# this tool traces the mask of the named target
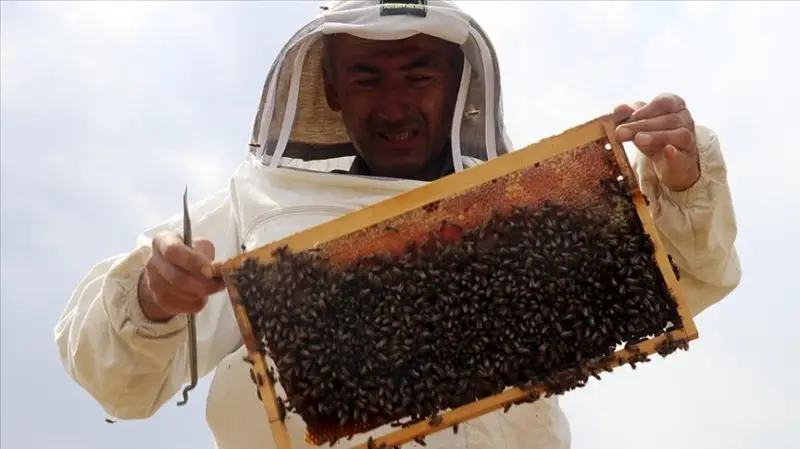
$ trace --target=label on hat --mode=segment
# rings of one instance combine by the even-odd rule
[[[381,7],[380,10],[380,15],[384,16],[407,15],[419,17],[426,17],[427,13],[427,0],[380,0]]]

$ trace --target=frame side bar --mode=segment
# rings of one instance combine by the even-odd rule
[[[277,449],[292,449],[291,440],[287,428],[278,411],[278,396],[268,374],[267,364],[257,345],[248,316],[231,276],[225,275],[224,279],[226,287],[244,343],[248,351],[248,356],[252,363],[251,367],[262,382],[257,386],[267,417],[272,435]]]

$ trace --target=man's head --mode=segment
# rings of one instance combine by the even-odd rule
[[[454,109],[459,87],[463,61],[463,55],[458,45],[430,36],[419,34],[406,39],[388,41],[363,39],[347,34],[339,34],[325,37],[324,68],[325,90],[328,104],[333,110],[341,113],[349,135],[357,151],[374,175],[425,180],[435,179],[441,170],[449,140]]]

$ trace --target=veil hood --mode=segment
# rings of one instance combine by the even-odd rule
[[[399,40],[418,34],[425,34],[458,44],[464,53],[464,65],[452,123],[451,144],[454,170],[458,172],[470,165],[491,159],[512,150],[503,125],[499,66],[491,43],[476,21],[450,0],[339,0],[322,7],[320,14],[295,33],[283,47],[271,67],[262,92],[250,142],[250,153],[260,162],[271,167],[288,166],[311,168],[318,162],[357,156],[340,114],[330,109],[325,96],[322,63],[323,36],[340,33],[351,34],[361,38],[379,40]]]

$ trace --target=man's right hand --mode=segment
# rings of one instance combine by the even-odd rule
[[[208,296],[221,290],[224,286],[224,282],[211,279],[211,264],[214,258],[215,250],[213,244],[206,240],[197,240],[193,242],[194,248],[187,247],[180,236],[166,231],[155,236],[152,243],[152,253],[139,280],[138,289],[138,299],[145,316],[154,321],[166,321],[176,315],[184,313],[190,314],[199,312],[205,306]]]

